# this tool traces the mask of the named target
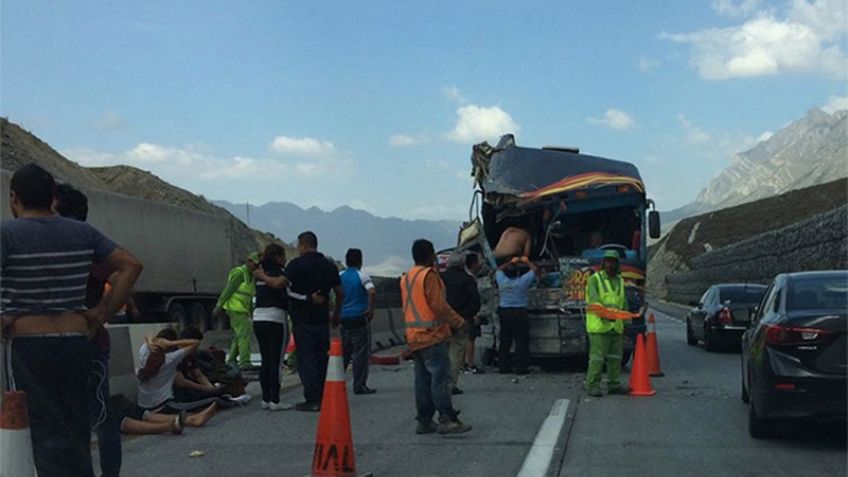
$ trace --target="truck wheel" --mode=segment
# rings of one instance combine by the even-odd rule
[[[203,304],[199,302],[193,302],[189,309],[189,317],[191,325],[201,328],[201,329],[205,327],[208,321],[207,316],[207,311]]]
[[[212,330],[219,331],[226,330],[228,326],[228,316],[223,311],[216,316],[211,310],[208,314],[208,324],[207,329]]]
[[[180,330],[187,328],[190,324],[189,320],[189,316],[184,306],[178,303],[174,303],[169,306],[168,311],[168,320],[173,323],[176,323]]]

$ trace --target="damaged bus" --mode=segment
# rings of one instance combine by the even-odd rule
[[[585,287],[588,277],[599,269],[604,251],[613,250],[619,254],[629,311],[644,313],[647,254],[647,237],[660,238],[659,216],[646,192],[637,168],[633,164],[584,154],[575,149],[546,147],[541,149],[516,146],[513,135],[505,135],[494,148],[486,142],[473,146],[472,160],[475,189],[468,220],[461,228],[457,247],[441,253],[442,264],[446,253],[474,251],[481,255],[486,265],[478,278],[483,304],[481,315],[482,322],[496,323],[498,298],[494,274],[499,262],[494,252],[501,236],[506,229],[515,228],[526,231],[530,238],[530,258],[540,269],[541,275],[537,286],[530,290],[528,312],[531,358],[582,357],[588,354],[588,342],[585,330]],[[629,359],[636,334],[646,331],[643,316],[628,323],[625,333],[625,362]]]

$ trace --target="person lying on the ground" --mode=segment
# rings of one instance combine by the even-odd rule
[[[531,252],[532,238],[529,232],[523,229],[516,227],[508,227],[502,234],[495,248],[494,254],[496,259],[502,259],[514,256],[529,256]]]
[[[203,427],[215,414],[218,408],[217,403],[212,403],[202,410],[192,414],[182,411],[170,413],[147,411],[128,402],[126,406],[114,405],[115,415],[120,421],[120,430],[122,434],[144,435],[170,433],[175,434],[182,434],[184,427]]]

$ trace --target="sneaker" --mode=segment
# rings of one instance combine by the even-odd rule
[[[438,434],[456,434],[468,432],[472,429],[470,425],[463,424],[458,418],[451,419],[446,416],[442,416],[440,419],[440,423],[437,430]]]
[[[588,396],[593,397],[601,397],[602,395],[600,389],[588,389],[587,392]]]
[[[354,394],[359,395],[376,394],[377,390],[369,388],[367,386],[363,388],[358,390],[354,390]]]
[[[291,410],[295,407],[291,404],[283,403],[273,403],[273,402],[269,404],[269,410],[272,411],[284,411]]]
[[[484,370],[476,366],[474,366],[467,368],[469,374],[485,374]]]
[[[437,432],[438,428],[435,422],[431,420],[425,422],[418,422],[416,429],[416,434],[429,434]]]
[[[459,395],[464,394],[464,391],[457,387],[453,387],[451,391],[451,394],[454,395]]]
[[[227,394],[221,395],[221,397],[230,401],[237,403],[242,406],[243,406],[250,402],[252,398],[252,396],[248,394],[243,394],[237,397],[233,397]]]
[[[309,412],[319,412],[321,407],[320,402],[307,402],[305,401],[294,405],[294,409],[298,411]]]
[[[629,395],[630,391],[631,391],[629,387],[625,385],[622,385],[608,390],[608,394],[611,395]]]
[[[265,410],[269,409],[269,402],[263,401],[261,403],[261,409]]]
[[[463,364],[460,368],[460,373],[465,374],[471,374],[472,372],[471,368]]]

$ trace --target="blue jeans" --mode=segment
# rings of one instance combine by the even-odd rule
[[[443,342],[436,345],[413,352],[415,368],[415,394],[417,413],[416,419],[420,422],[430,422],[438,409],[440,415],[455,419],[458,413],[452,406],[450,388],[451,381],[450,376],[450,363],[447,343]]]
[[[39,337],[13,337],[8,346],[12,372],[9,378],[12,383],[12,388],[26,393],[35,467],[39,477],[93,477],[90,449],[90,435],[91,431],[89,407],[90,395],[87,383],[91,374],[91,345],[85,336]]]
[[[119,477],[122,461],[122,450],[120,430],[120,421],[110,407],[109,370],[109,351],[101,349],[97,344],[92,343],[92,372],[89,383],[91,398],[91,417],[92,427],[97,436],[101,471],[103,477]]]

